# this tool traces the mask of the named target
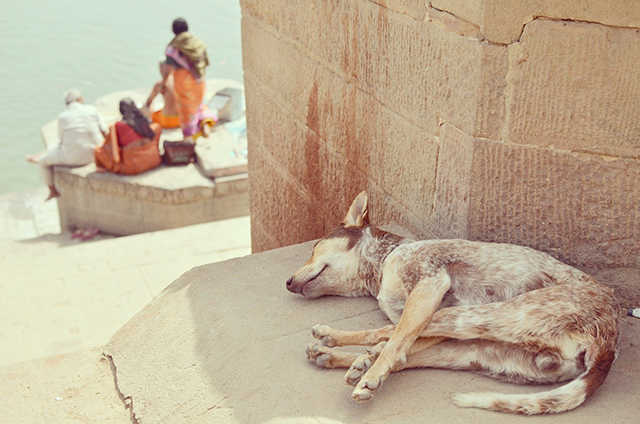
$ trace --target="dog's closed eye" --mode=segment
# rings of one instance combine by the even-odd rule
[[[321,270],[313,277],[309,280],[309,282],[312,281],[318,277],[328,268],[329,268],[329,264],[325,264]]]

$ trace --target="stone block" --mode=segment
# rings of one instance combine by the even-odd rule
[[[257,86],[253,86],[247,78],[247,90],[252,93],[248,98],[249,136],[251,153],[250,170],[252,228],[256,224],[256,229],[252,231],[253,251],[260,251],[277,246],[296,243],[320,237],[335,227],[342,221],[351,202],[360,191],[367,190],[370,197],[371,220],[378,225],[394,221],[420,235],[432,237],[433,233],[428,232],[424,218],[420,218],[344,157],[325,145],[317,135],[301,123],[287,118],[287,113],[279,110],[277,105],[263,99]],[[268,121],[260,119],[263,113],[272,118],[266,126],[257,123]],[[299,222],[300,216],[313,218]],[[288,215],[297,210],[298,214],[293,217]],[[285,244],[283,237],[289,238]],[[304,210],[300,215],[299,207]],[[278,199],[275,205],[272,199]],[[307,210],[312,208],[313,214]]]
[[[302,99],[306,99],[313,84],[298,84],[282,75],[271,76],[271,65],[282,63],[296,63],[283,50],[297,49],[314,63],[303,73],[299,64],[288,73],[298,79],[312,78],[319,64],[374,97],[394,111],[436,136],[441,122],[449,122],[475,136],[499,138],[504,112],[504,89],[508,63],[506,47],[489,44],[449,31],[433,23],[420,21],[367,1],[355,2],[341,2],[334,6],[322,1],[292,3],[281,0],[243,2],[243,45],[245,70],[266,73],[261,81],[279,90],[304,85],[305,89],[294,93]],[[286,84],[268,84],[269,79],[278,79]]]
[[[445,11],[430,7],[428,10],[428,20],[448,31],[458,34],[462,36],[474,38],[480,40],[485,40],[480,28],[476,24]]]
[[[371,222],[379,226],[393,221],[422,238],[433,238],[434,234],[428,227],[426,223],[409,210],[378,185],[345,161],[340,164],[329,164],[320,167],[326,171],[317,174],[311,190],[286,171],[285,166],[275,162],[268,152],[264,151],[262,143],[250,134],[250,142],[257,144],[252,149],[252,159],[250,163],[250,184],[257,188],[251,189],[252,249],[256,252],[318,238],[335,228],[342,220],[355,196],[362,190],[368,190]],[[290,178],[295,179],[294,184],[288,184],[284,181]],[[343,179],[340,185],[333,184],[336,180]],[[295,166],[302,167],[306,166],[303,161]],[[270,173],[264,173],[264,168],[271,168]],[[280,199],[273,204],[273,198]],[[340,163],[339,155],[335,160]]]
[[[203,171],[204,175],[213,178],[217,178],[247,173],[247,144],[246,137],[231,132],[229,122],[224,124],[215,126],[211,134],[207,138],[201,137],[196,144],[195,148],[198,164]]]
[[[431,0],[430,4],[435,8],[449,12],[480,27],[483,34],[488,40],[495,43],[510,44],[517,41],[522,33],[524,26],[535,18],[540,17],[562,20],[569,20],[600,23],[616,27],[640,27],[640,3],[635,1],[628,1],[612,2],[605,0],[596,0],[587,2],[579,0],[541,0],[537,1],[521,0],[479,0],[475,1],[461,0]]]
[[[255,110],[249,105],[248,114],[257,118],[263,114],[272,118],[266,121],[260,118],[256,135],[250,132],[249,137],[255,137],[251,149],[253,155],[270,157],[273,164],[295,181],[299,188],[303,190],[323,215],[338,219],[342,202],[335,197],[340,193],[346,192],[357,193],[362,181],[366,181],[366,176],[360,172],[341,155],[330,148],[314,133],[269,101],[258,104],[260,111]],[[254,179],[253,168],[250,168],[250,181]]]
[[[472,138],[450,126],[444,126],[442,135],[443,155],[439,164],[439,174],[434,221],[440,223],[438,235],[444,238],[459,236],[477,240],[520,244],[548,252],[573,265],[619,267],[634,267],[640,265],[640,212],[637,200],[640,196],[640,162],[628,159],[604,160],[598,156],[579,154],[534,147],[507,144]],[[445,178],[452,173],[469,174],[463,178]]]
[[[251,146],[252,142],[249,137],[252,154],[249,161],[250,173],[249,189],[251,194],[251,201],[250,208],[252,220],[252,227],[257,221],[262,229],[267,229],[269,236],[277,241],[279,246],[288,245],[320,237],[324,234],[324,213],[290,176],[275,164],[268,155]],[[274,244],[268,239],[262,241],[258,238],[252,241],[252,249],[256,252],[264,250]],[[252,232],[252,238],[261,234]]]
[[[441,132],[434,205],[434,210],[431,222],[431,228],[439,238],[451,239],[460,238],[465,239],[469,237],[469,211],[471,180],[471,171],[473,164],[474,142],[472,138],[448,125],[444,125]]]
[[[249,210],[247,174],[218,178],[215,183],[202,175],[195,165],[184,167],[161,167],[140,175],[129,176],[95,172],[95,165],[91,164],[80,168],[55,167],[55,184],[62,196],[58,198],[61,227],[66,229],[95,227],[108,234],[127,235],[173,228],[247,215]]]
[[[507,117],[505,135],[506,141],[615,156],[640,157],[640,68],[631,57],[640,57],[640,30],[608,27],[596,24],[536,20],[527,25],[520,42],[509,47],[510,70],[508,77]]]

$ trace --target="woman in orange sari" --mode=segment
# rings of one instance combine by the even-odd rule
[[[215,123],[216,119],[215,115],[203,102],[205,91],[205,85],[204,81],[205,69],[209,64],[206,49],[206,44],[199,38],[189,32],[187,22],[181,18],[177,18],[172,22],[172,27],[175,37],[169,44],[166,51],[167,58],[166,63],[173,72],[173,83],[177,109],[181,128],[186,141],[192,141],[201,135],[208,137],[210,129]]]

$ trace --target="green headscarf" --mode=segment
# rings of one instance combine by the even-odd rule
[[[206,51],[206,45],[200,38],[187,31],[179,34],[169,43],[169,45],[179,50],[189,61],[193,66],[194,70],[201,79],[205,74],[205,67],[209,65],[209,63]]]

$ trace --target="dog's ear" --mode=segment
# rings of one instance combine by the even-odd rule
[[[346,227],[356,227],[360,228],[369,223],[368,214],[368,196],[366,191],[362,191],[356,198],[353,202],[343,222]]]

